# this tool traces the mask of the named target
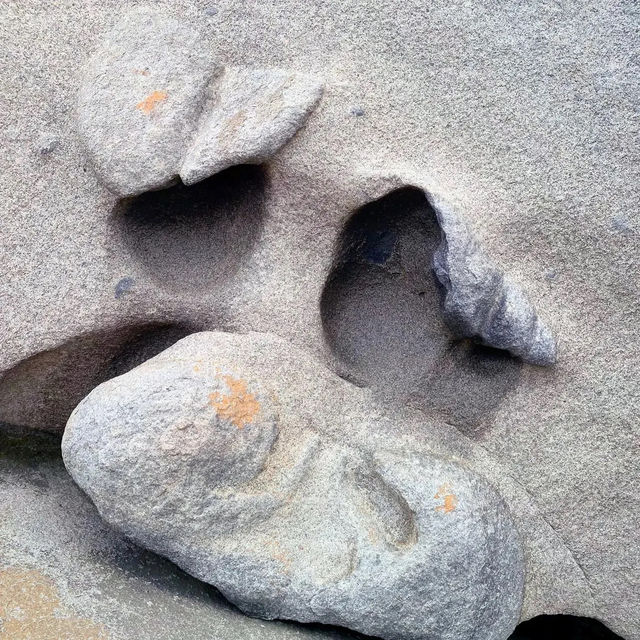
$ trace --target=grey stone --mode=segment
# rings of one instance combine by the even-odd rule
[[[182,158],[196,127],[210,80],[221,71],[203,45],[196,31],[165,15],[145,9],[138,9],[126,14],[106,37],[92,57],[85,74],[78,98],[78,129],[84,145],[101,180],[119,196],[129,196],[166,186],[176,180]]]
[[[275,69],[226,68],[218,86],[214,104],[203,116],[196,136],[184,159],[180,174],[184,184],[191,184],[231,166],[239,164],[259,164],[273,155],[298,131],[316,105],[322,95],[322,85],[314,78],[301,74]]]
[[[640,193],[637,117],[640,76],[637,72],[638,10],[634,3],[591,0],[546,3],[490,2],[475,6],[429,0],[354,0],[350,3],[216,0],[217,17],[206,18],[202,0],[153,0],[154,14],[199,34],[197,52],[228,68],[285,68],[323,79],[323,101],[293,139],[252,174],[241,167],[200,183],[215,205],[192,217],[197,186],[155,191],[162,214],[137,226],[99,177],[78,133],[77,95],[87,76],[87,58],[138,1],[3,3],[0,55],[0,422],[61,432],[75,405],[101,381],[126,371],[183,335],[204,329],[278,334],[350,381],[372,390],[380,420],[374,431],[358,433],[363,442],[375,438],[389,446],[433,449],[439,458],[464,460],[499,491],[511,512],[525,548],[526,578],[521,618],[568,613],[597,618],[626,640],[640,639],[640,546],[631,544],[640,528],[637,407],[640,403],[639,260],[635,214]],[[430,265],[440,237],[403,228],[389,261],[349,280],[340,301],[320,310],[344,227],[361,207],[411,184],[455,204],[493,265],[520,286],[559,342],[559,359],[555,367],[537,367],[455,337],[443,322]],[[135,582],[137,609],[120,608],[110,591],[95,592],[90,571],[80,571],[79,547],[65,545],[92,528],[64,506],[77,504],[72,492],[36,485],[26,501],[17,477],[2,482],[3,559],[28,539],[53,577],[68,581],[121,630],[118,637],[128,640],[155,617],[142,606],[143,583]],[[197,626],[186,605],[162,618],[169,638],[214,637]],[[337,349],[336,335],[349,342],[358,370]],[[124,276],[136,280],[130,291],[116,299],[115,287]],[[61,140],[52,154],[39,153],[42,138]],[[409,407],[417,413],[410,425],[394,416]],[[366,117],[350,116],[353,105],[362,106]],[[161,326],[174,336],[167,341],[156,332]],[[324,318],[334,318],[330,340]],[[236,623],[238,638],[249,635]]]
[[[487,482],[461,465],[422,453],[394,453],[347,435],[354,423],[375,432],[375,416],[365,413],[362,395],[283,340],[257,334],[199,333],[190,336],[135,369],[96,388],[73,412],[63,438],[63,458],[73,477],[94,502],[103,518],[135,541],[167,557],[193,575],[216,586],[232,602],[252,615],[336,624],[387,639],[507,638],[520,617],[524,571],[521,543],[506,506]]]
[[[0,434],[0,610],[0,619],[0,637],[15,640],[37,637],[55,640],[154,640],[304,640],[353,640],[352,633],[330,628],[319,629],[286,622],[257,620],[241,613],[211,587],[187,575],[170,562],[133,544],[103,521],[86,495],[80,490],[66,471],[61,457],[59,436],[35,431],[7,434],[3,430]],[[44,602],[49,602],[52,610],[48,616],[43,616]],[[67,625],[61,632],[54,624]]]
[[[553,365],[556,361],[556,344],[550,329],[539,319],[534,308],[522,290],[493,266],[472,236],[464,222],[452,208],[437,197],[428,195],[443,233],[442,241],[435,253],[433,261],[435,274],[444,289],[444,317],[454,333],[462,337],[477,337],[486,345],[505,350],[527,362],[537,365]]]
[[[106,37],[88,66],[79,95],[78,130],[99,177],[118,196],[131,196],[172,185],[181,177],[185,184],[192,184],[235,164],[259,164],[277,152],[300,128],[322,96],[322,84],[310,76],[274,69],[221,68],[196,31],[162,14],[145,9],[138,9],[126,14]]]

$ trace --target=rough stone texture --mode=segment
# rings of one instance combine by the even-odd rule
[[[445,202],[426,194],[437,216],[443,235],[442,242],[434,254],[434,271],[445,292],[443,307],[446,320],[457,336],[480,338],[483,344],[507,351],[527,362],[538,365],[553,365],[556,361],[556,344],[550,331],[538,318],[534,309],[520,288],[506,279],[488,260],[459,216]]]
[[[321,97],[322,85],[312,77],[277,69],[231,69],[226,69],[218,87],[216,102],[203,117],[203,121],[187,153],[180,171],[180,176],[185,184],[191,184],[231,166],[244,163],[258,164],[268,159],[290,139],[305,121]]]
[[[185,184],[194,183],[235,164],[259,163],[271,156],[297,132],[321,97],[322,85],[309,76],[275,69],[222,69],[197,32],[182,23],[150,10],[139,9],[126,14],[106,37],[91,59],[80,90],[78,109],[79,133],[101,180],[118,196],[132,196],[175,183],[180,175]]]
[[[75,484],[65,469],[61,458],[59,438],[48,434],[5,434],[0,434],[0,609],[0,638],[6,640],[168,640],[353,640],[360,636],[341,630],[250,618],[236,609],[211,587],[185,574],[171,563],[135,545],[104,523],[89,500]]]
[[[490,486],[461,465],[412,451],[395,452],[347,434],[359,422],[358,431],[376,433],[379,417],[364,412],[367,397],[282,340],[257,334],[198,333],[188,337],[132,371],[98,386],[73,412],[62,440],[65,464],[80,487],[92,498],[103,518],[138,543],[168,557],[195,576],[212,584],[244,611],[262,617],[337,624],[372,635],[393,639],[427,639],[506,638],[519,620],[524,572],[521,544],[507,509]]]
[[[378,403],[383,417],[410,403],[421,416],[402,437],[438,448],[440,456],[474,460],[507,503],[524,542],[527,570],[522,617],[561,612],[596,617],[628,640],[640,638],[640,548],[632,543],[638,532],[639,291],[637,93],[638,6],[622,1],[571,0],[563,3],[361,0],[331,3],[158,0],[152,10],[200,34],[204,53],[226,68],[281,68],[323,79],[325,94],[304,127],[256,173],[241,168],[201,182],[208,197],[190,201],[188,188],[154,192],[166,210],[213,200],[216,206],[163,216],[160,225],[120,215],[123,205],[102,183],[77,134],[77,100],[89,58],[125,13],[144,3],[124,0],[38,2],[5,2],[0,9],[0,273],[0,371],[8,373],[42,352],[58,375],[23,377],[21,411],[10,422],[35,420],[28,406],[52,406],[53,422],[39,416],[34,425],[59,430],[70,409],[106,372],[121,373],[146,349],[124,347],[131,331],[159,351],[149,325],[201,330],[256,331],[278,334],[356,383],[394,391]],[[493,351],[453,340],[437,309],[437,290],[419,268],[431,262],[438,238],[412,220],[385,219],[400,232],[389,260],[382,265],[350,261],[347,277],[335,280],[332,295],[322,296],[346,225],[360,209],[411,184],[454,204],[490,260],[524,290],[558,341],[558,364],[549,368],[532,367]],[[59,506],[59,518],[46,530],[52,554],[65,555],[65,538],[52,535],[70,525],[68,512]],[[14,521],[28,521],[34,546],[39,526],[17,499],[10,503]],[[67,346],[85,342],[91,365],[71,367]],[[9,406],[12,386],[0,381],[0,408]],[[188,615],[177,611],[164,627],[175,630]],[[79,573],[76,591],[89,590],[91,579]],[[75,397],[61,397],[60,386],[66,377]],[[417,249],[424,238],[427,255]]]
[[[222,70],[215,63],[210,52],[203,47],[197,33],[183,23],[143,9],[127,13],[107,35],[92,57],[80,88],[78,103],[78,129],[93,165],[101,179],[115,194],[128,196],[163,187],[175,181],[182,158],[195,131],[207,94],[209,83]]]

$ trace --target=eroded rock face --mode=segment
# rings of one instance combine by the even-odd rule
[[[460,464],[421,453],[396,453],[350,432],[376,431],[376,416],[367,411],[366,394],[328,372],[308,356],[278,338],[257,334],[199,333],[189,337],[125,375],[100,385],[74,410],[62,441],[65,465],[108,522],[139,543],[166,556],[193,575],[216,586],[235,604],[252,615],[336,624],[388,639],[424,639],[506,638],[518,621],[524,580],[523,557],[519,539],[506,506],[487,482]]]
[[[440,198],[427,194],[438,220],[442,233],[442,241],[434,255],[433,264],[435,275],[444,289],[443,308],[445,318],[454,333],[462,337],[478,338],[486,345],[507,351],[526,362],[536,365],[553,365],[556,361],[556,343],[550,330],[538,317],[534,308],[523,291],[492,265],[473,237],[462,218]]]
[[[195,131],[210,81],[222,72],[206,48],[202,47],[197,32],[180,22],[145,9],[138,9],[128,13],[107,35],[91,59],[80,88],[78,102],[78,129],[85,147],[101,180],[115,193],[121,196],[128,196],[163,187],[174,181],[179,170],[181,159]]]
[[[182,23],[148,9],[137,9],[127,13],[105,38],[88,65],[79,94],[78,111],[78,130],[99,177],[117,196],[131,196],[168,186],[181,178],[188,185],[236,164],[261,162],[280,149],[303,124],[321,97],[322,85],[318,80],[306,75],[278,69],[222,68],[196,31]]]
[[[259,69],[227,68],[217,88],[217,97],[211,108],[203,115],[201,124],[180,170],[180,176],[185,184],[191,184],[231,166],[244,163],[258,164],[266,160],[283,146],[299,129],[312,111],[321,97],[322,87],[318,80],[308,75],[277,69]]]
[[[633,66],[634,15],[626,3],[605,7],[591,0],[566,10],[558,32],[558,7],[549,2],[540,12],[523,3],[488,3],[472,10],[458,3],[383,0],[342,3],[259,3],[157,0],[151,26],[128,12],[132,2],[84,3],[62,0],[55,3],[13,3],[6,14],[8,60],[0,77],[3,178],[0,253],[5,278],[0,289],[1,333],[0,428],[22,426],[61,431],[74,405],[102,380],[124,372],[141,352],[137,334],[157,352],[154,325],[276,333],[309,350],[333,368],[340,340],[325,344],[318,306],[342,229],[349,218],[387,192],[412,185],[459,204],[464,218],[481,233],[486,254],[514,274],[561,341],[561,356],[554,370],[534,368],[463,341],[450,341],[428,287],[434,250],[429,229],[420,237],[406,224],[389,260],[386,234],[366,264],[359,263],[342,279],[340,306],[328,304],[333,335],[358,348],[359,383],[382,389],[390,378],[401,388],[385,411],[409,400],[425,414],[412,431],[416,441],[434,441],[446,431],[438,456],[470,460],[460,449],[465,439],[488,456],[482,471],[508,503],[526,546],[527,578],[522,619],[541,613],[569,613],[599,618],[629,640],[640,633],[640,548],[619,543],[635,538],[638,528],[638,382],[637,227],[632,216],[638,196],[634,114],[638,74]],[[119,196],[159,187],[178,176],[195,133],[191,104],[211,114],[228,70],[259,70],[273,65],[321,76],[328,89],[323,103],[291,143],[255,172],[241,167],[194,186],[155,191],[121,204],[97,184],[96,174]],[[447,324],[458,335],[473,335],[532,361],[550,361],[548,348],[534,349],[541,325],[519,293],[490,285],[495,272],[447,228],[448,246],[440,264],[452,285]],[[60,530],[17,495],[0,503],[13,519]],[[96,148],[77,145],[76,99],[81,84],[85,101],[79,124],[96,124]],[[326,409],[339,427],[345,420],[334,387],[330,399],[304,419],[314,425]],[[521,487],[533,502],[529,515],[499,480]],[[314,385],[312,378],[289,382],[300,400]],[[484,299],[477,303],[471,277],[477,265]],[[104,60],[94,59],[87,73],[83,52],[97,50]],[[123,15],[115,34],[103,40],[103,31]],[[57,536],[59,555],[68,554],[66,537]],[[350,447],[358,452],[371,439],[364,436]],[[155,73],[144,76],[145,50]],[[102,114],[86,115],[96,97]],[[385,446],[402,438],[389,429]],[[42,496],[58,502],[58,495],[45,489]],[[176,139],[166,122],[185,134]],[[85,571],[84,586],[95,585]]]

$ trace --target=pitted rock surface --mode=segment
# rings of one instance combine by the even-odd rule
[[[166,556],[193,575],[212,584],[240,608],[252,615],[336,624],[387,639],[423,639],[506,638],[519,619],[524,576],[523,557],[519,538],[504,503],[486,481],[457,463],[420,453],[398,455],[370,442],[356,442],[348,434],[354,420],[375,432],[375,416],[366,414],[366,394],[339,379],[283,340],[259,334],[200,333],[190,336],[128,373],[98,386],[73,412],[63,439],[64,463],[107,521],[140,544]],[[314,387],[304,387],[305,378],[319,381]]]

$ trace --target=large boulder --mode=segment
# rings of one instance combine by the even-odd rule
[[[395,452],[377,442],[379,418],[366,410],[366,395],[322,368],[320,364],[280,339],[256,334],[199,333],[188,337],[139,367],[96,388],[73,412],[63,438],[63,455],[67,468],[109,523],[140,544],[166,556],[193,575],[216,586],[234,603],[251,615],[335,624],[392,640],[505,639],[519,620],[524,578],[523,548],[507,507],[488,482],[459,463],[414,451]],[[364,430],[372,435],[364,441],[348,434]]]

